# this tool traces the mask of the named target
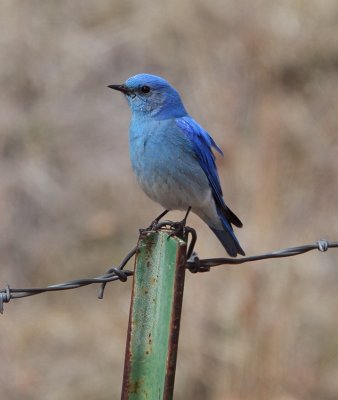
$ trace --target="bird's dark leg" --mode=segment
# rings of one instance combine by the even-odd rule
[[[177,222],[165,221],[161,224],[160,221],[170,210],[164,210],[158,217],[154,219],[148,228],[144,229],[140,229],[140,233],[150,231],[155,231],[159,229],[164,226],[169,226],[174,229],[173,230],[170,234],[170,236],[173,236],[182,235],[185,227],[188,216],[191,210],[191,207],[189,206],[186,213],[184,217],[181,221]]]
[[[160,215],[154,219],[148,227],[144,229],[140,229],[140,232],[151,231],[156,230],[156,229],[158,226],[159,222],[170,210],[165,209]]]
[[[189,206],[186,213],[184,219],[181,221],[182,225],[183,223],[185,227],[186,223],[186,222],[189,214],[191,210],[191,206]]]
[[[191,206],[189,206],[186,213],[184,217],[181,221],[174,223],[174,226],[173,224],[174,229],[170,234],[170,236],[176,236],[183,233],[185,228],[187,219],[189,214],[191,210]]]
[[[151,225],[155,225],[171,210],[165,209],[159,216],[155,218],[155,219],[152,223]]]

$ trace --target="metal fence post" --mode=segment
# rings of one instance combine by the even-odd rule
[[[138,400],[142,399],[153,400],[172,399],[174,386],[178,341],[185,275],[186,243],[177,237],[170,237],[170,231],[146,232],[140,236],[138,250],[136,258],[126,349],[123,382],[121,400]]]

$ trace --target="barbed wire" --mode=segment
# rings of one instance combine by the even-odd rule
[[[194,251],[191,256],[187,261],[186,266],[192,273],[202,272],[206,272],[210,270],[210,268],[223,265],[236,265],[255,261],[268,259],[290,257],[306,253],[313,250],[319,250],[320,252],[324,252],[331,248],[338,248],[338,242],[329,242],[325,239],[321,239],[313,244],[304,245],[302,246],[292,247],[258,255],[244,257],[238,258],[219,258],[199,259]]]
[[[207,272],[213,267],[224,265],[234,265],[261,260],[294,256],[306,253],[313,250],[317,250],[324,252],[331,248],[338,248],[338,242],[330,242],[324,239],[319,240],[313,244],[306,245],[288,248],[258,255],[235,258],[216,258],[200,259],[194,249],[197,239],[196,231],[192,228],[187,226],[182,226],[181,233],[177,229],[178,223],[174,223],[170,221],[163,221],[155,226],[155,230],[170,230],[181,237],[184,237],[188,244],[186,267],[191,273],[203,272]],[[45,292],[58,291],[73,289],[93,284],[100,284],[98,296],[99,300],[103,298],[105,288],[107,283],[117,281],[126,282],[129,276],[135,273],[131,270],[123,269],[137,252],[137,245],[126,255],[119,265],[110,267],[105,274],[92,278],[85,278],[77,279],[45,287],[26,288],[20,289],[12,288],[8,285],[4,288],[0,290],[0,313],[3,314],[4,304],[11,300],[40,294]],[[141,234],[146,230],[140,230]]]
[[[8,284],[4,289],[0,289],[0,312],[2,315],[4,303],[8,303],[12,299],[16,299],[35,295],[46,292],[67,290],[81,287],[93,284],[101,284],[98,295],[99,300],[103,298],[105,287],[108,282],[112,282],[118,280],[122,282],[126,282],[128,277],[134,274],[134,272],[130,270],[124,270],[124,268],[132,257],[137,253],[137,247],[134,247],[125,257],[117,267],[114,266],[110,267],[106,273],[94,278],[83,278],[69,281],[41,288],[42,287],[18,289],[11,288]]]

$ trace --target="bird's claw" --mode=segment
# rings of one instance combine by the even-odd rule
[[[147,228],[142,228],[138,231],[140,231],[140,234],[152,231],[156,231],[160,229],[162,227],[167,224],[168,221],[160,223],[161,218],[167,214],[169,210],[164,210],[159,216],[155,218]]]
[[[182,237],[184,236],[184,233],[186,222],[185,218],[184,220],[178,222],[174,222],[171,226],[171,228],[173,228],[172,232],[169,235],[169,237],[177,236]]]
[[[175,222],[172,226],[174,229],[169,236],[171,237],[174,236],[184,237],[185,236],[185,232],[186,222],[191,209],[191,207],[189,206],[186,213],[184,219],[178,222]]]
[[[182,237],[185,235],[185,228],[188,215],[192,207],[188,207],[188,209],[182,221],[176,222],[170,221],[168,220],[160,222],[161,218],[167,214],[169,210],[164,210],[158,217],[153,220],[149,227],[148,227],[144,229],[140,229],[140,234],[145,234],[145,233],[157,231],[164,227],[169,227],[172,231],[169,235],[169,237],[177,236]]]
[[[185,220],[179,221],[180,222],[175,222],[167,220],[159,222],[160,221],[154,220],[147,228],[143,228],[139,229],[140,234],[146,234],[144,233],[154,232],[158,231],[163,228],[167,228],[171,229],[171,231],[169,235],[169,237],[178,236],[183,236],[184,234],[184,230],[186,222]]]
[[[152,221],[150,225],[146,228],[140,228],[139,230],[140,234],[152,231],[154,231],[158,230],[159,221],[155,220],[153,221]]]

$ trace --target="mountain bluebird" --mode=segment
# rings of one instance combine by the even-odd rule
[[[187,112],[178,93],[167,81],[160,77],[147,74],[139,74],[130,78],[121,85],[111,85],[107,87],[120,91],[125,95],[132,113],[130,127],[130,155],[133,170],[141,187],[150,198],[161,205],[167,210],[191,210],[205,221],[218,238],[230,256],[245,255],[233,231],[232,224],[238,227],[242,227],[241,221],[225,204],[213,153],[212,148],[224,155],[220,149],[211,137]]]

